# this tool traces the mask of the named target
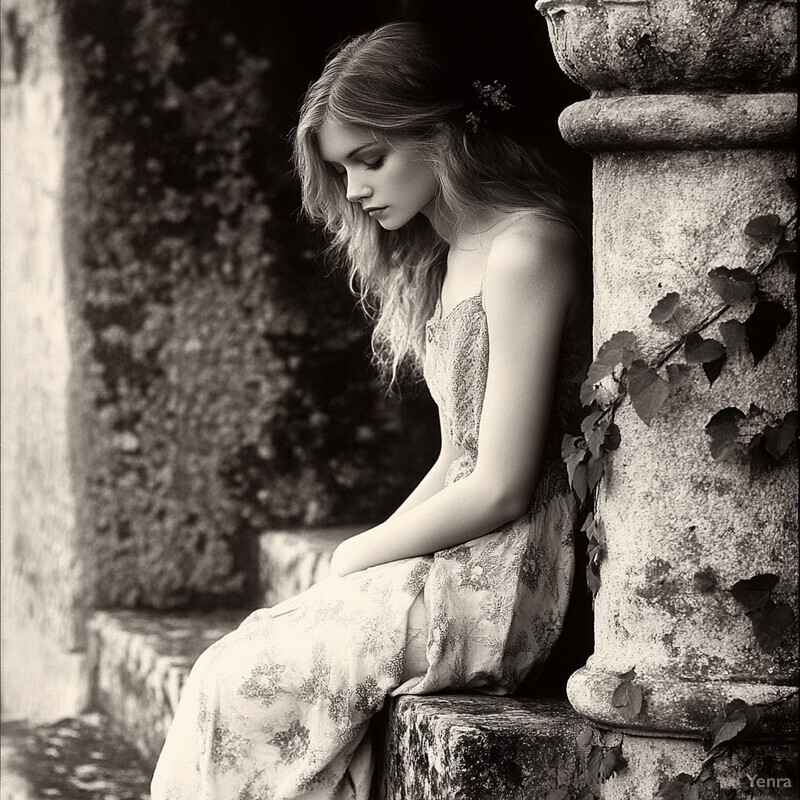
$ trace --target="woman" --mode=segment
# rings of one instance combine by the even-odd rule
[[[373,767],[367,723],[390,695],[457,689],[506,694],[544,660],[560,632],[572,585],[574,507],[558,451],[567,415],[575,407],[587,341],[588,278],[585,251],[549,168],[507,132],[512,106],[502,85],[463,78],[448,53],[421,25],[394,23],[351,41],[332,58],[305,97],[295,138],[295,155],[307,214],[325,226],[349,268],[351,282],[374,320],[373,347],[377,364],[392,381],[404,370],[421,369],[440,411],[442,447],[438,459],[406,501],[384,522],[340,544],[333,557],[331,577],[289,601],[257,611],[200,657],[187,683],[153,780],[153,800],[259,798],[369,798]]]

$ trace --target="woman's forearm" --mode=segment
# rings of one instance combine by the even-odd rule
[[[490,480],[485,480],[474,473],[440,490],[401,515],[394,515],[385,522],[343,542],[334,558],[333,571],[341,575],[391,561],[430,553],[456,545],[487,533],[511,519],[519,513],[519,505],[500,493]]]
[[[408,496],[404,502],[391,514],[387,521],[404,514],[422,503],[443,489],[446,475],[451,462],[447,459],[440,457],[432,466],[416,487]]]

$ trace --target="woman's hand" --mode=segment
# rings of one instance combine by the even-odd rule
[[[334,577],[342,577],[356,571],[361,568],[355,563],[353,543],[359,536],[353,536],[340,543],[336,548],[333,554],[330,566],[330,574]]]

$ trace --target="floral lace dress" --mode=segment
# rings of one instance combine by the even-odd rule
[[[374,761],[367,724],[389,696],[464,689],[500,694],[511,693],[531,670],[542,663],[559,635],[571,591],[574,571],[573,530],[575,510],[558,453],[567,398],[577,397],[581,363],[581,339],[568,323],[563,338],[559,388],[550,441],[537,490],[525,515],[483,536],[432,555],[396,561],[321,582],[305,592],[271,608],[258,610],[200,656],[188,679],[153,778],[152,800],[369,800]],[[442,319],[440,308],[427,324],[426,381],[447,423],[449,439],[464,452],[451,466],[445,480],[449,484],[469,474],[476,462],[479,423],[487,377],[489,341],[481,294],[465,299]],[[407,647],[423,642],[428,667],[408,676]],[[409,611],[419,597],[424,603],[424,623]]]

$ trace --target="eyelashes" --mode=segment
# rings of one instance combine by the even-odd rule
[[[370,162],[362,162],[367,170],[373,171],[378,169],[383,166],[386,156],[382,155],[374,161]],[[346,180],[347,171],[345,170],[340,171],[334,168],[334,173],[339,179]]]

